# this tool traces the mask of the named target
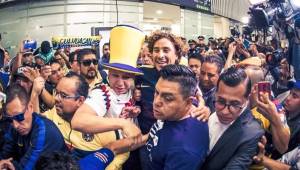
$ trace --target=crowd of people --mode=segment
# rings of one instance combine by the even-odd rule
[[[251,42],[249,46],[245,45],[243,37],[219,39],[210,38],[206,41],[204,36],[199,36],[197,41],[192,39],[187,41],[184,37],[180,37],[164,31],[155,31],[147,37],[137,28],[122,25],[112,28],[109,41],[102,46],[102,57],[92,48],[84,48],[73,51],[69,48],[53,50],[49,41],[43,41],[37,50],[27,49],[21,43],[17,56],[10,58],[7,50],[0,48],[5,55],[0,76],[1,89],[0,136],[0,169],[14,170],[19,169],[29,170],[33,169],[44,170],[64,169],[73,170],[81,169],[86,170],[106,169],[143,170],[175,169],[182,170],[202,169],[207,170],[234,169],[269,169],[273,170],[300,169],[300,84],[300,80],[295,80],[293,70],[285,57],[275,58],[275,51],[282,48],[273,43],[264,48],[257,42]]]

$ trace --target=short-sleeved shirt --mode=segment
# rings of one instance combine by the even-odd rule
[[[112,117],[116,118],[120,116],[123,107],[127,106],[131,106],[133,105],[132,92],[131,90],[125,94],[118,95],[107,85],[102,84],[97,87],[91,91],[88,97],[85,102],[87,104],[96,112],[98,116],[107,117]]]
[[[291,166],[290,170],[299,170],[300,168],[300,146],[298,146],[298,147],[291,151],[285,154],[284,154],[280,160],[282,162],[289,165],[290,166]]]
[[[118,131],[110,131],[102,133],[93,134],[83,133],[72,129],[70,123],[61,118],[56,112],[56,108],[54,106],[54,108],[42,114],[45,116],[49,119],[53,121],[60,131],[61,132],[68,147],[71,151],[72,155],[77,158],[82,158],[102,148],[107,144],[114,141],[118,140],[120,136]],[[121,168],[123,163],[128,159],[129,155],[129,153],[126,153],[117,155],[116,156],[112,162],[107,168],[108,169],[117,169]]]
[[[269,131],[270,131],[271,126],[269,125],[271,125],[269,120],[262,115],[262,114],[257,111],[257,107],[256,107],[251,110],[252,114],[261,124],[264,130]],[[279,114],[281,122],[285,128],[289,130],[289,127],[287,123],[287,119],[285,115],[286,114]]]
[[[251,110],[251,111],[254,118],[259,121],[262,127],[266,132],[265,137],[266,135],[267,139],[268,142],[266,146],[266,154],[275,158],[278,158],[280,154],[279,153],[275,147],[272,142],[271,125],[270,121],[263,115],[257,111],[257,107],[256,107]],[[288,125],[286,115],[282,113],[281,112],[279,116],[282,124],[285,128],[286,130],[290,132],[290,129]],[[253,164],[250,169],[263,169],[263,167],[261,165]]]

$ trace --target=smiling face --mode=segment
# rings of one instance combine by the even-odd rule
[[[169,64],[175,64],[178,59],[178,56],[176,55],[176,51],[174,46],[172,42],[168,39],[167,38],[163,38],[158,40],[154,43],[154,45],[152,55],[155,68],[159,71],[160,69]]]
[[[123,94],[127,93],[132,86],[133,86],[134,82],[134,75],[129,73],[126,73],[124,72],[111,69],[110,68],[108,75],[109,82],[110,86],[114,91],[117,95]]]

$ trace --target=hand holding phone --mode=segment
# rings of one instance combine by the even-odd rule
[[[24,40],[23,43],[23,49],[26,50],[35,50],[37,47],[37,42],[34,40]]]
[[[262,100],[261,94],[263,94],[267,93],[270,100],[271,100],[271,86],[270,82],[266,81],[261,81],[263,82],[258,82],[258,86],[257,84],[258,90],[258,98],[261,102]]]

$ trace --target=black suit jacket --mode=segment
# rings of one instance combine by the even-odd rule
[[[209,154],[205,161],[203,165],[200,169],[207,170],[235,169],[239,170],[248,169],[252,162],[252,158],[256,155],[258,149],[257,145],[261,138],[264,133],[264,131],[261,126],[252,115],[250,110],[246,109],[236,120],[223,134],[219,139]]]

